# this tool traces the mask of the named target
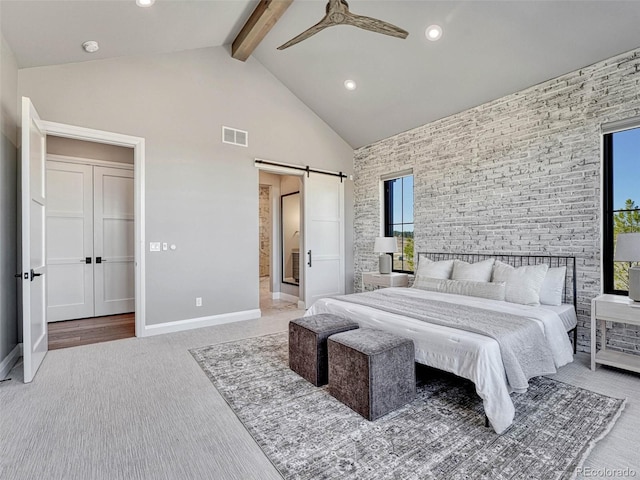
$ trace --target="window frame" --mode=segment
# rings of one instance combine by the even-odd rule
[[[415,179],[413,171],[404,171],[381,178],[382,186],[382,208],[383,236],[394,237],[393,228],[394,225],[413,225],[415,234],[415,204],[414,200],[415,192]],[[413,188],[412,203],[412,208],[414,211],[414,217],[412,222],[393,222],[393,192],[389,187],[393,181],[407,177],[412,177]],[[396,269],[394,266],[395,262],[392,261],[392,272],[401,273],[414,274],[414,270]],[[403,214],[404,212],[404,199],[402,194],[401,199],[403,203]],[[403,258],[403,267],[406,261]],[[404,236],[403,243],[404,245]]]
[[[602,156],[603,160],[602,169],[602,271],[603,293],[607,294],[628,295],[628,290],[615,289],[614,264],[615,247],[614,242],[614,216],[621,211],[640,211],[640,207],[633,210],[614,210],[614,163],[613,138],[614,134],[624,131],[640,128],[640,118],[622,121],[616,129],[617,123],[602,127]]]

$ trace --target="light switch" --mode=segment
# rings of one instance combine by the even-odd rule
[[[165,242],[163,242],[162,245],[162,250],[165,251],[168,249],[168,244]]]
[[[161,246],[160,242],[150,242],[150,251],[153,252],[157,252],[161,251]]]

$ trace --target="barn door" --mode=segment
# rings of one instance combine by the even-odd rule
[[[345,294],[344,210],[344,184],[338,177],[315,173],[311,173],[304,177],[304,259],[304,301],[307,309],[319,298]]]

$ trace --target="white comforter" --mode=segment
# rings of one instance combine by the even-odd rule
[[[419,320],[332,298],[323,298],[313,304],[304,316],[322,313],[332,313],[344,316],[358,322],[360,326],[390,331],[414,340],[416,361],[428,366],[450,372],[474,382],[478,395],[482,398],[486,415],[497,434],[504,432],[513,422],[515,410],[509,394],[512,390],[508,384],[502,362],[499,346],[496,340],[479,334],[427,323]],[[544,333],[557,369],[573,360],[572,347],[559,315],[550,309],[527,306],[500,301],[406,288],[395,288],[386,290],[401,295],[410,295],[493,310],[498,310],[528,318],[536,322]]]

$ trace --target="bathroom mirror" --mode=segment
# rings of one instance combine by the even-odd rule
[[[281,217],[282,251],[282,282],[288,284],[299,285],[300,271],[300,192],[294,192],[281,196]]]

